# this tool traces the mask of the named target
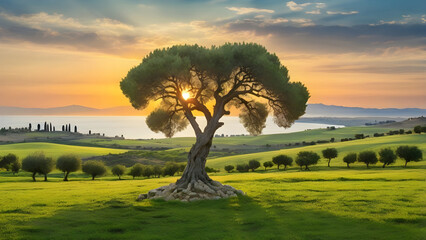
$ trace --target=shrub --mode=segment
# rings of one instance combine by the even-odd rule
[[[142,176],[149,178],[150,177],[153,175],[154,175],[154,170],[152,166],[145,166],[142,171]]]
[[[1,158],[0,156],[0,168],[4,168],[7,171],[11,170],[12,166],[12,164],[19,161],[17,156],[15,154],[11,153],[10,153],[5,156]]]
[[[279,170],[280,165],[284,165],[285,166],[284,170],[285,170],[287,166],[291,166],[293,161],[294,160],[290,157],[286,155],[279,155],[274,157],[273,156],[272,162],[277,165],[277,166]]]
[[[362,162],[366,164],[367,166],[368,169],[369,167],[369,165],[372,164],[376,164],[378,161],[377,157],[375,152],[371,151],[364,151],[360,153],[359,152],[358,158],[358,162]]]
[[[260,163],[259,161],[255,160],[250,160],[248,164],[250,170],[251,169],[253,173],[255,171],[255,169],[259,168],[261,164]]]
[[[240,172],[248,172],[249,170],[249,165],[247,164],[239,164],[236,166],[236,170]]]
[[[395,161],[397,157],[393,150],[389,148],[384,148],[379,151],[379,161],[383,163],[383,167],[384,169],[386,165],[391,165],[389,164],[395,163]]]
[[[348,168],[350,168],[349,164],[356,162],[357,158],[357,154],[355,153],[349,153],[343,158],[343,162],[345,162],[346,163]]]
[[[121,176],[125,173],[126,169],[126,167],[122,165],[115,165],[111,170],[112,174],[119,177],[119,180],[121,180]]]
[[[82,163],[81,159],[76,155],[72,154],[66,154],[68,155],[63,155],[59,157],[56,163],[56,168],[64,172],[64,181],[68,181],[68,177],[69,173],[78,171],[81,167],[81,163]]]
[[[135,164],[134,164],[130,170],[129,175],[131,175],[133,178],[142,176],[142,175],[144,168],[142,164],[138,163],[137,163]]]
[[[310,170],[308,166],[311,165],[317,164],[320,157],[318,154],[311,151],[302,151],[298,153],[296,160],[296,164],[300,166],[302,169],[302,166],[305,166],[305,170]]]
[[[15,176],[15,173],[18,173],[22,166],[21,162],[18,160],[14,162],[11,165],[11,170]]]
[[[96,179],[95,178],[95,177],[102,176],[106,174],[107,170],[103,162],[102,161],[94,160],[90,160],[83,164],[82,168],[83,172],[92,176],[92,180]]]
[[[209,173],[213,173],[220,172],[220,170],[216,169],[206,166],[205,169],[206,172]]]
[[[406,167],[408,162],[413,161],[417,162],[422,160],[422,151],[416,146],[399,146],[396,151],[397,156],[405,160],[406,161],[404,167]]]
[[[224,167],[225,171],[227,171],[229,174],[234,168],[234,166],[232,165],[227,165]]]
[[[178,164],[177,164],[173,162],[168,162],[164,167],[162,173],[163,176],[173,176],[177,171],[178,173],[179,168]]]
[[[418,126],[415,126],[413,130],[415,134],[416,133],[420,134],[422,131],[422,127],[420,125],[416,125]]]
[[[338,152],[336,148],[327,148],[322,151],[322,154],[324,158],[328,159],[328,167],[330,167],[330,162],[332,158],[336,158],[338,156]]]
[[[161,166],[157,165],[156,165],[153,167],[154,175],[155,176],[159,178],[161,175],[163,171],[162,170]]]
[[[355,139],[364,139],[364,134],[355,134]]]
[[[35,176],[36,172],[37,173],[44,175],[45,179],[43,180],[47,181],[47,174],[51,172],[54,168],[54,161],[51,157],[46,157],[44,153],[42,152],[36,152],[29,155],[23,159],[22,164],[22,169],[26,171],[31,172],[32,174],[33,181],[36,181]]]
[[[265,172],[268,167],[273,167],[274,163],[271,161],[267,161],[263,163],[264,168],[265,166]]]

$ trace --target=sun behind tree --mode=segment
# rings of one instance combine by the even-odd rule
[[[290,127],[298,118],[304,114],[309,94],[305,86],[299,82],[290,82],[287,68],[282,66],[277,56],[268,52],[264,47],[253,43],[228,43],[218,47],[207,48],[196,45],[181,45],[163,49],[157,49],[145,57],[140,65],[131,69],[120,85],[123,92],[136,109],[145,109],[150,102],[160,100],[162,104],[147,117],[147,124],[153,132],[163,132],[167,137],[171,137],[177,132],[185,129],[189,123],[194,130],[196,141],[189,152],[187,165],[180,179],[174,184],[150,191],[147,196],[142,194],[141,198],[150,197],[170,199],[188,199],[191,192],[197,192],[196,198],[203,199],[221,197],[228,197],[240,192],[231,187],[223,185],[209,178],[205,170],[206,161],[216,130],[225,124],[220,121],[221,117],[230,114],[229,110],[232,105],[241,111],[240,117],[242,123],[249,133],[253,135],[260,135],[265,125],[269,110],[273,113],[275,123],[281,127]],[[201,112],[206,120],[207,124],[203,130],[199,125],[194,115],[195,111]],[[211,110],[207,105],[208,102],[213,102]]]

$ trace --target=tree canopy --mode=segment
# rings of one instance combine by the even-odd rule
[[[265,125],[269,110],[273,112],[275,123],[281,127],[288,127],[304,113],[309,94],[305,86],[299,82],[290,82],[287,68],[282,65],[276,55],[270,53],[262,46],[252,43],[228,43],[218,47],[207,48],[196,45],[179,45],[168,48],[155,50],[145,57],[140,65],[133,68],[120,83],[121,89],[135,108],[140,109],[146,108],[151,101],[161,101],[160,107],[150,113],[146,124],[155,132],[162,132],[168,137],[172,137],[175,133],[184,129],[190,123],[197,136],[207,132],[213,132],[224,124],[218,121],[223,116],[228,114],[231,106],[239,108],[241,121],[249,133],[256,135],[260,134]],[[194,116],[195,111],[202,112],[208,123],[204,131],[199,126]],[[213,101],[212,109],[207,106],[209,101]]]

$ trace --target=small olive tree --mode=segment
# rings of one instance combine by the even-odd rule
[[[80,170],[81,166],[82,163],[81,158],[74,154],[65,154],[67,155],[63,155],[58,158],[56,164],[56,168],[64,172],[64,177],[63,181],[68,181],[68,177],[71,172],[75,172],[79,170]]]
[[[175,173],[178,172],[179,168],[179,165],[173,162],[170,162],[166,163],[166,164],[163,169],[162,175],[165,176],[174,176]]]
[[[298,153],[296,160],[296,164],[300,166],[302,169],[302,166],[305,166],[305,170],[310,170],[308,166],[312,165],[317,164],[320,158],[320,157],[318,154],[311,151],[302,151]]]
[[[159,178],[160,178],[160,177],[163,172],[163,170],[161,166],[157,165],[156,165],[153,167],[154,175],[155,176]]]
[[[152,166],[145,166],[142,171],[142,176],[149,178],[150,176],[154,175],[154,170]]]
[[[83,172],[92,176],[92,180],[96,179],[95,178],[95,177],[102,176],[106,174],[107,170],[103,162],[102,161],[94,160],[90,160],[86,162],[85,162],[82,167]]]
[[[250,160],[248,164],[250,170],[251,168],[252,172],[256,171],[254,170],[260,167],[261,165],[259,161],[255,160]]]
[[[249,170],[250,169],[248,164],[244,163],[243,164],[239,164],[236,166],[236,170],[240,172],[248,172]]]
[[[131,175],[133,178],[142,176],[142,174],[144,167],[142,164],[138,163],[137,163],[133,165],[130,170],[129,175]]]
[[[14,162],[11,165],[11,170],[14,175],[18,173],[22,166],[21,162],[18,160]]]
[[[336,158],[338,156],[338,152],[336,148],[327,148],[322,151],[322,154],[324,158],[328,159],[328,167],[330,167],[330,165],[331,159]]]
[[[406,167],[408,162],[414,161],[415,162],[421,161],[423,156],[422,155],[422,151],[416,146],[399,146],[396,151],[397,156],[405,160],[405,164],[404,167]]]
[[[358,162],[362,162],[366,164],[367,166],[368,169],[369,167],[369,165],[372,164],[376,164],[378,161],[377,157],[375,152],[371,151],[364,151],[360,153],[359,152],[358,158]]]
[[[382,164],[383,162],[383,167],[384,169],[386,165],[394,164],[397,158],[397,157],[393,150],[389,148],[384,148],[379,151],[379,160]]]
[[[348,168],[350,168],[349,164],[354,163],[357,161],[357,154],[355,153],[349,153],[343,158],[343,162],[345,162],[346,163]]]
[[[227,165],[223,168],[229,173],[234,169],[234,166],[232,165]]]
[[[53,159],[49,157],[46,157],[44,153],[42,152],[36,152],[29,155],[23,159],[22,164],[22,169],[25,171],[31,172],[32,174],[33,181],[36,181],[35,176],[38,173],[44,175],[44,181],[47,181],[47,174],[51,172],[54,169],[55,163]]]
[[[273,167],[274,163],[271,161],[267,161],[263,163],[264,168],[265,166],[265,172],[268,167]]]
[[[8,171],[12,169],[12,164],[19,161],[18,157],[15,154],[11,153],[10,153],[5,156],[1,157],[0,158],[0,168],[3,168],[7,170],[5,171]]]
[[[126,171],[126,167],[123,165],[115,165],[111,170],[112,174],[116,176],[118,176],[119,180],[121,180],[121,176],[124,175],[125,171]]]
[[[277,165],[277,166],[279,170],[280,165],[284,165],[285,166],[284,169],[285,170],[287,166],[291,166],[293,162],[293,159],[290,157],[286,155],[279,155],[274,157],[273,156],[272,162]]]

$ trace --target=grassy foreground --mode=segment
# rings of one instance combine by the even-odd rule
[[[135,202],[138,194],[175,181],[177,177],[142,180],[114,180],[108,177],[102,180],[90,181],[81,179],[62,183],[58,177],[46,182],[32,182],[26,177],[2,175],[3,180],[15,178],[14,181],[3,181],[0,185],[0,239],[7,239],[387,239],[424,239],[426,232],[426,216],[425,169],[408,168],[404,169],[339,170],[303,172],[295,171],[259,173],[247,173],[213,176],[214,179],[246,191],[248,196],[230,199],[187,203],[156,201]]]

